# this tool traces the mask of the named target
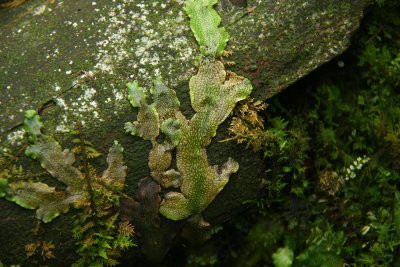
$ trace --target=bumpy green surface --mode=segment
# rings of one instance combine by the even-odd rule
[[[221,19],[217,12],[212,7],[217,4],[218,0],[189,0],[186,4],[185,9],[187,13],[190,18],[190,26],[200,46],[201,55],[213,57],[212,58],[221,56],[225,48],[230,36],[223,27],[218,27],[221,21]]]
[[[42,135],[41,133],[41,129],[43,126],[39,116],[37,116],[36,111],[32,110],[28,110],[25,114],[24,125],[25,131],[29,133],[29,139],[32,143],[36,142],[38,137]]]
[[[161,120],[164,121],[168,118],[173,118],[177,109],[179,109],[180,103],[174,91],[169,89],[162,81],[157,79],[153,81],[154,85],[151,90],[151,93],[153,97],[154,102],[154,106]],[[175,127],[170,124],[174,122],[170,121],[164,126],[164,128]]]
[[[38,115],[32,109],[25,113],[24,127],[27,132],[32,143],[25,151],[26,155],[32,158],[40,161],[42,167],[48,171],[51,175],[68,186],[66,191],[58,191],[53,187],[41,182],[23,181],[8,184],[8,187],[5,196],[8,200],[12,201],[25,208],[30,209],[37,209],[37,218],[45,222],[49,222],[62,213],[67,212],[72,204],[78,208],[85,203],[88,197],[84,189],[83,176],[81,172],[76,168],[72,166],[75,160],[74,155],[67,150],[62,151],[61,146],[52,138],[41,133],[42,124]]]
[[[35,111],[30,110],[26,112],[24,123],[24,127],[29,135],[29,140],[33,143],[25,150],[25,154],[31,158],[39,160],[42,167],[47,170],[54,178],[68,186],[65,191],[58,191],[55,187],[51,187],[42,182],[22,181],[10,183],[5,179],[0,179],[0,197],[6,197],[7,200],[12,201],[24,208],[31,209],[37,209],[36,213],[36,217],[46,223],[51,221],[62,213],[68,212],[71,205],[77,208],[81,208],[89,204],[89,196],[83,174],[77,168],[72,165],[75,161],[75,155],[67,150],[62,151],[62,149],[58,142],[49,136],[42,134],[41,129],[43,125]],[[108,167],[99,179],[104,184],[111,185],[122,188],[125,182],[126,168],[123,164],[122,148],[116,141],[111,148],[107,157]]]
[[[223,64],[217,60],[211,62],[206,62],[200,66],[198,74],[192,77],[190,81],[190,92],[193,109],[197,112],[190,121],[186,121],[182,123],[182,137],[177,149],[177,166],[182,178],[181,192],[170,192],[166,194],[160,208],[160,213],[169,219],[176,220],[184,219],[193,214],[199,214],[206,208],[227,183],[231,174],[236,172],[240,166],[231,157],[218,171],[218,166],[210,166],[205,148],[211,143],[211,138],[215,136],[218,126],[225,120],[232,110],[237,102],[248,97],[251,92],[252,87],[249,80],[232,75],[227,81]]]
[[[191,104],[196,113],[189,121],[178,111],[179,103],[174,91],[165,86],[160,80],[154,81],[154,87],[150,90],[154,103],[147,104],[143,95],[128,87],[131,102],[136,103],[140,100],[140,106],[137,121],[126,124],[126,130],[132,134],[151,141],[153,145],[149,155],[149,167],[153,178],[161,185],[166,188],[171,187],[180,187],[180,192],[170,192],[166,194],[160,208],[160,213],[171,220],[179,220],[187,218],[193,214],[201,214],[228,182],[230,175],[238,170],[239,164],[230,158],[220,169],[209,164],[206,149],[215,135],[218,127],[228,116],[238,101],[245,99],[250,95],[252,88],[249,80],[231,73],[228,78],[223,64],[219,61],[207,59],[201,63],[197,75],[192,77],[189,84],[190,90]],[[172,160],[172,149],[177,148],[176,158],[178,171],[170,168]],[[163,143],[158,143],[160,128],[165,137]],[[141,92],[145,92],[136,83],[135,88]],[[147,120],[143,118],[152,118]]]
[[[148,105],[145,100],[144,90],[136,82],[128,84],[129,100],[134,108],[140,102],[140,107],[137,119],[134,123],[127,123],[126,128],[130,133],[151,141],[153,145],[149,158],[149,165],[152,177],[163,187],[180,187],[181,192],[170,192],[165,195],[160,207],[160,213],[171,220],[180,220],[185,219],[194,214],[201,214],[205,209],[224,187],[228,181],[230,175],[239,169],[239,164],[231,158],[220,168],[209,165],[206,148],[215,135],[218,127],[228,116],[238,101],[245,99],[250,95],[252,88],[250,81],[231,72],[228,78],[223,63],[214,58],[221,56],[229,37],[224,28],[218,28],[221,19],[213,7],[219,1],[213,0],[204,0],[198,1],[188,0],[186,4],[186,11],[190,18],[190,26],[200,46],[200,51],[205,58],[200,64],[198,73],[189,80],[191,105],[196,113],[189,122],[178,110],[180,104],[174,92],[166,86],[159,80],[154,81],[154,85],[150,92],[154,100],[154,104]],[[178,171],[170,168],[172,157],[171,150],[177,147],[176,159]],[[159,132],[159,123],[152,122],[161,120],[161,131],[165,136],[164,144],[159,144],[156,139]],[[150,137],[149,133],[154,133]]]
[[[127,86],[129,94],[128,93],[128,98],[130,102],[133,107],[140,107],[140,105],[141,101],[145,100],[146,96],[145,97],[144,89],[140,87],[137,81],[133,81],[135,82],[128,83]]]
[[[127,173],[127,166],[124,165],[123,152],[123,147],[115,140],[113,146],[109,150],[107,157],[107,161],[108,165],[107,169],[103,172],[102,176],[98,179],[102,181],[103,184],[111,185],[117,189],[121,191],[125,184],[125,180]]]
[[[158,183],[164,187],[179,187],[181,183],[180,173],[175,170],[170,168],[172,160],[172,151],[178,144],[181,137],[181,122],[175,118],[180,104],[175,92],[169,88],[160,80],[153,80],[153,86],[150,91],[153,101],[152,105],[146,102],[147,96],[145,90],[139,86],[137,82],[127,83],[128,91],[128,97],[133,107],[136,107],[135,103],[140,103],[139,108],[139,112],[137,116],[137,121],[125,123],[125,130],[135,136],[139,136],[146,140],[150,140],[153,147],[150,152],[148,165],[151,171],[151,175]],[[164,140],[161,144],[156,140],[160,133],[160,129],[165,136]]]
[[[232,72],[227,76],[223,63],[214,59],[222,54],[230,35],[223,28],[219,28],[221,19],[213,7],[219,1],[213,0],[204,0],[198,1],[188,0],[185,9],[190,18],[190,24],[193,32],[200,46],[200,51],[205,58],[200,64],[198,73],[189,80],[191,105],[196,113],[189,122],[178,110],[180,104],[174,91],[170,89],[159,80],[154,81],[154,85],[150,92],[155,103],[148,105],[145,100],[144,91],[136,82],[128,84],[129,100],[135,108],[140,101],[140,108],[136,122],[126,124],[126,130],[132,134],[151,141],[153,145],[149,158],[149,165],[152,177],[163,187],[180,187],[180,192],[167,192],[160,206],[160,213],[171,220],[178,220],[185,219],[194,214],[201,214],[228,182],[230,175],[239,169],[239,164],[230,158],[220,169],[209,164],[206,149],[215,135],[218,127],[228,116],[239,101],[247,98],[253,90],[249,80],[238,76]],[[171,150],[177,146],[176,158],[178,171],[172,169],[168,170],[171,164],[172,155]],[[164,144],[159,144],[156,139],[159,131],[159,123],[151,122],[161,120],[161,131],[165,136]],[[150,137],[148,133],[154,133]]]

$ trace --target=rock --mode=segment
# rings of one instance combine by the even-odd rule
[[[118,139],[124,148],[128,171],[126,194],[134,196],[139,180],[149,175],[147,162],[150,143],[123,133],[124,123],[135,120],[136,112],[130,107],[125,84],[135,79],[148,89],[153,78],[160,78],[177,92],[184,113],[188,118],[193,114],[188,93],[188,79],[196,73],[196,59],[199,54],[197,44],[189,28],[188,20],[183,9],[184,0],[149,1],[143,0],[104,0],[82,1],[38,0],[28,2],[16,8],[0,10],[0,121],[0,151],[19,150],[23,142],[23,132],[19,125],[22,121],[24,110],[33,109],[40,111],[47,132],[55,135],[65,148],[69,146],[70,133],[76,120],[81,122],[85,136],[105,155],[114,139]],[[372,1],[285,0],[270,1],[250,0],[221,0],[217,10],[223,18],[223,24],[231,36],[228,48],[234,54],[224,60],[236,62],[231,70],[250,79],[254,86],[253,97],[260,99],[269,98],[345,50],[349,44],[351,35],[357,29],[364,10]],[[233,143],[219,143],[227,134],[229,119],[224,124],[208,150],[210,162],[221,165],[230,156],[239,162],[240,168],[224,189],[204,212],[205,218],[211,223],[220,223],[230,218],[243,209],[242,201],[255,198],[259,189],[259,178],[264,176],[263,164],[259,156]],[[33,241],[31,230],[34,224],[34,211],[25,210],[0,198],[0,213],[1,241],[0,258],[6,264],[24,263],[24,244]],[[61,266],[70,265],[74,260],[74,249],[71,239],[71,214],[65,214],[43,227],[43,236],[56,243],[56,256]],[[24,159],[27,168],[38,163]]]
[[[27,1],[28,0],[0,0],[0,8],[10,8],[17,7],[21,5]]]

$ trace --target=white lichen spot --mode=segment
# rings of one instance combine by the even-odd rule
[[[97,108],[97,102],[96,101],[92,101],[89,103],[90,105],[91,106],[94,108]]]
[[[70,132],[70,129],[64,124],[59,124],[61,125],[57,125],[55,131],[59,133],[66,133]]]
[[[83,98],[88,101],[89,100],[91,100],[96,92],[97,91],[93,88],[90,88],[86,90],[85,91]]]
[[[45,11],[46,9],[46,5],[43,5],[39,7],[34,10],[32,15],[35,16],[42,15]]]
[[[64,109],[65,111],[67,108],[67,106],[64,99],[60,98],[55,98],[54,101],[55,101],[57,106],[59,106],[59,107]]]
[[[122,93],[115,90],[113,90],[114,92],[113,91],[115,98],[116,99],[114,100],[119,101],[125,98],[123,94]]]
[[[154,69],[153,72],[155,77],[161,77],[161,73],[160,69],[156,68],[158,69]]]
[[[15,145],[20,145],[21,143],[20,141],[24,138],[25,132],[25,130],[21,129],[23,130],[18,130],[11,133],[7,135],[7,139],[10,144],[14,146]]]
[[[97,111],[93,111],[93,117],[97,119],[99,118],[99,115]]]
[[[52,56],[55,57],[60,54],[59,49],[60,48],[57,48],[53,51]]]

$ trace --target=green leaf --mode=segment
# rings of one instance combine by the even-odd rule
[[[97,151],[94,147],[89,146],[85,148],[86,150],[87,156],[86,154],[87,158],[95,158],[100,156],[101,154],[101,153]]]
[[[8,180],[4,178],[0,178],[0,197],[4,197],[9,194],[9,191]]]
[[[127,83],[128,93],[128,98],[130,102],[133,107],[140,107],[142,101],[146,99],[145,90],[144,88],[140,87],[137,81],[135,81],[133,82]]]
[[[30,142],[35,143],[38,137],[42,135],[41,130],[43,126],[42,121],[41,123],[40,117],[35,110],[27,110],[25,113],[24,124],[24,128],[27,133],[28,133]]]
[[[107,252],[105,250],[101,250],[101,252],[100,250],[98,255],[103,258],[106,259],[108,259]]]
[[[275,267],[288,267],[292,266],[293,261],[294,257],[294,253],[293,252],[290,248],[286,247],[281,247],[283,248],[279,248],[272,256]]]
[[[178,120],[174,120],[176,119],[169,118],[161,124],[161,132],[164,133],[168,141],[169,145],[173,146],[171,147],[175,147],[178,145],[182,135],[181,124],[182,123]]]
[[[186,3],[185,9],[187,13],[190,18],[190,26],[200,47],[200,50],[203,56],[220,57],[222,54],[230,37],[229,35],[223,27],[217,27],[220,25],[221,19],[217,12],[213,8],[214,5],[217,4],[218,0],[188,0]]]
[[[107,158],[108,167],[103,173],[101,179],[105,184],[114,186],[117,188],[122,189],[125,183],[126,173],[127,168],[124,164],[123,157],[123,147],[115,140],[113,146],[109,150]]]
[[[153,86],[150,90],[150,92],[154,101],[154,105],[161,120],[166,120],[164,119],[175,117],[175,113],[178,111],[180,104],[175,91],[169,88],[163,83],[161,79],[154,79],[153,82]]]
[[[252,87],[248,79],[230,79],[226,80],[223,62],[218,61],[208,62],[201,65],[197,74],[191,78],[189,84],[192,107],[196,113],[191,119],[189,123],[182,119],[180,128],[182,132],[177,149],[176,160],[178,169],[182,179],[186,184],[181,186],[182,193],[174,192],[168,192],[160,206],[160,213],[169,219],[176,220],[185,219],[191,215],[200,213],[208,206],[227,183],[231,174],[236,172],[239,168],[238,163],[230,159],[221,167],[219,172],[217,167],[209,165],[205,147],[209,145],[212,139],[216,134],[218,127],[231,113],[237,102],[246,99],[252,91]]]
[[[159,116],[157,111],[153,105],[147,105],[146,103],[142,103],[140,107],[139,112],[137,116],[137,121],[125,123],[125,131],[133,135],[141,137],[146,140],[153,140],[159,135],[159,131],[160,123]]]
[[[39,182],[26,182],[22,181],[10,184],[10,195],[7,199],[14,202],[20,206],[29,209],[37,209],[36,213],[36,217],[46,223],[51,221],[61,213],[68,212],[70,204],[75,200],[75,197],[68,198],[63,192],[56,191],[54,187],[50,187],[46,184]]]

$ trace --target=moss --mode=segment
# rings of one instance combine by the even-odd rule
[[[230,36],[223,27],[219,27],[220,21],[221,23],[221,18],[218,14],[212,7],[217,4],[219,0],[208,0],[194,1],[187,1],[185,8],[186,12],[190,18],[190,23],[191,29],[200,47],[200,50],[203,56],[208,56],[212,58],[221,57],[222,55]]]
[[[259,142],[264,153],[268,176],[263,182],[265,189],[264,196],[248,202],[254,204],[253,208],[230,222],[223,224],[224,230],[200,248],[213,248],[203,258],[218,256],[216,266],[280,266],[284,264],[277,259],[293,261],[290,266],[340,266],[344,265],[371,266],[397,266],[399,262],[398,252],[400,247],[398,232],[399,200],[399,156],[398,151],[399,129],[399,69],[398,60],[399,42],[393,37],[399,24],[399,9],[389,5],[382,9],[376,8],[370,13],[351,50],[278,97],[271,102],[265,114],[259,113],[265,120],[265,129],[249,138],[256,137],[249,145]],[[188,263],[199,249],[187,258]],[[240,115],[242,120],[247,120],[245,113]],[[276,222],[275,228],[271,222]]]
[[[166,84],[176,88],[183,114],[188,118],[192,116],[187,80],[194,75],[195,49],[195,38],[191,36],[187,18],[182,9],[182,1],[132,1],[118,0],[114,2],[103,0],[94,1],[51,2],[53,1],[31,1],[19,8],[0,12],[1,27],[0,52],[8,64],[0,66],[1,75],[0,82],[0,103],[2,107],[0,133],[22,122],[24,109],[41,109],[42,104],[56,96],[57,106],[41,110],[44,123],[48,125],[47,134],[56,133],[59,140],[66,143],[71,137],[69,132],[79,120],[84,124],[83,130],[99,150],[106,151],[114,139],[118,138],[123,143],[131,172],[127,178],[129,186],[125,191],[132,195],[138,180],[149,173],[147,153],[151,148],[151,144],[138,138],[128,139],[123,132],[123,123],[130,115],[124,86],[133,76],[148,88],[154,76],[162,77]],[[246,14],[235,23],[224,23],[232,35],[229,49],[235,50],[234,59],[238,64],[237,70],[254,80],[259,93],[265,97],[266,85],[278,79],[278,85],[271,86],[272,94],[287,85],[273,66],[297,70],[290,67],[293,61],[289,58],[282,57],[283,62],[277,62],[275,57],[268,51],[269,43],[260,44],[272,26],[266,23],[266,17],[279,10],[268,9],[262,4],[251,13],[240,9],[238,14]],[[226,157],[233,156],[240,162],[241,167],[234,179],[218,196],[220,201],[212,203],[206,212],[212,219],[225,220],[241,209],[244,198],[249,198],[258,191],[258,177],[264,173],[260,160],[248,151],[239,151],[235,144],[217,144],[227,133],[221,128],[221,134],[214,138],[208,152],[210,163],[222,165]],[[0,135],[1,149],[21,145],[22,131],[16,131],[9,135]],[[87,76],[77,79],[81,69],[92,73],[93,79]],[[355,20],[359,19],[361,7],[344,16],[354,16]],[[232,13],[219,11],[224,21],[229,20]],[[44,3],[47,7],[43,13],[33,16],[37,8],[42,8]],[[98,168],[106,163],[100,159],[94,162]],[[248,1],[248,7],[257,6],[259,1]],[[67,90],[76,79],[81,85]],[[294,75],[299,77],[311,69],[307,69]],[[242,28],[250,31],[248,35],[243,34]],[[297,35],[293,35],[296,40],[304,40]],[[310,6],[318,5],[318,1],[313,1]],[[283,37],[281,44],[287,43]],[[112,73],[107,67],[112,66]]]
[[[213,58],[222,53],[229,35],[225,32],[223,28],[219,28],[220,18],[212,7],[216,2],[197,3],[188,1],[185,9],[191,18],[191,27],[200,46],[200,50],[204,58],[199,67],[198,73],[191,78],[189,83],[191,104],[196,114],[188,121],[178,109],[180,103],[174,91],[165,86],[160,80],[155,80],[150,93],[154,102],[149,105],[146,100],[145,89],[141,88],[137,82],[128,83],[129,99],[133,107],[139,107],[137,121],[126,124],[126,130],[133,135],[141,137],[152,142],[153,148],[150,152],[149,163],[152,177],[164,187],[180,187],[181,192],[167,192],[160,206],[160,213],[171,220],[180,220],[185,219],[194,214],[201,214],[228,182],[229,176],[237,171],[239,167],[237,162],[230,158],[220,169],[209,164],[206,149],[215,135],[218,127],[228,116],[238,102],[248,97],[252,89],[250,81],[231,72],[227,75],[223,63]],[[171,151],[176,147],[177,149],[176,159],[178,171],[169,168],[171,164]],[[160,133],[160,124],[165,137],[164,142],[160,144],[157,140]],[[205,29],[209,29],[213,34],[209,36],[204,36]],[[215,23],[210,24],[210,18]]]
[[[29,209],[37,209],[37,218],[47,223],[51,221],[62,213],[68,212],[71,205],[77,208],[82,208],[89,205],[91,196],[90,189],[86,183],[85,179],[91,179],[86,177],[76,168],[72,165],[75,160],[75,155],[67,150],[62,151],[60,145],[51,137],[43,134],[41,130],[43,125],[35,111],[30,110],[26,112],[24,125],[32,144],[25,150],[25,154],[31,158],[39,160],[42,167],[48,171],[52,176],[67,186],[66,191],[59,191],[42,182],[22,181],[7,183],[4,178],[1,178],[2,184],[2,189],[0,195],[10,201],[14,202],[22,207]],[[109,184],[117,188],[122,189],[125,180],[126,172],[126,166],[123,165],[122,148],[117,142],[111,149],[107,158],[108,166],[102,177],[95,181],[105,185]]]

